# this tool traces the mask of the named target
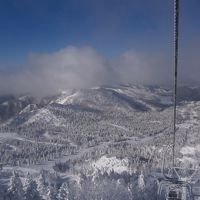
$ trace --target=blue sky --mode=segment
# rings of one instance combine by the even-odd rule
[[[69,45],[82,46],[88,45],[96,49],[101,53],[107,56],[114,56],[122,52],[133,48],[141,51],[145,51],[149,49],[164,49],[171,48],[170,44],[173,36],[172,32],[173,0],[150,0],[146,1],[136,0],[19,0],[15,1],[11,0],[1,0],[0,13],[0,56],[1,64],[7,64],[22,60],[31,52],[52,52]],[[199,34],[200,30],[199,22],[200,14],[199,10],[200,4],[200,0],[181,0],[181,20],[182,25],[181,29],[184,30],[182,34],[186,42]]]
[[[100,62],[110,63],[102,66],[106,70],[112,65],[112,71],[116,70],[114,66],[117,61],[123,65],[125,70],[136,67],[138,71],[144,67],[143,59],[149,66],[149,73],[159,71],[161,75],[166,73],[166,66],[172,66],[168,71],[172,72],[173,48],[173,0],[148,0],[144,1],[138,0],[0,0],[0,71],[3,73],[15,72],[25,74],[24,70],[31,68],[43,68],[44,66],[50,64],[45,55],[50,59],[52,55],[56,59],[60,56],[62,57],[64,51],[66,57],[72,56],[81,60],[85,55],[84,51],[86,46],[93,50],[86,55],[88,63],[94,63],[91,60],[93,53],[100,61],[99,57],[103,57]],[[200,49],[200,39],[199,41],[200,29],[199,23],[200,15],[200,0],[180,0],[180,7],[181,11],[180,20],[180,63],[185,63],[182,71],[184,79],[193,80],[197,80],[200,74],[188,76],[189,68],[199,71],[199,58],[198,53]],[[70,63],[66,62],[65,66],[66,70],[70,68]],[[136,74],[146,73],[146,70],[137,73]],[[3,75],[4,79],[9,79],[4,73]],[[31,69],[30,75],[36,72]],[[118,76],[124,75],[121,70]],[[130,66],[132,61],[135,66]],[[60,66],[63,64],[54,63]],[[58,57],[57,52],[61,52]],[[153,67],[157,64],[157,68]],[[132,72],[136,72],[134,68]]]

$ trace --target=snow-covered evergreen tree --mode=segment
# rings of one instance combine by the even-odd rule
[[[141,173],[138,178],[138,186],[139,190],[143,191],[145,187],[145,184],[143,172],[141,170]]]
[[[57,199],[56,195],[57,197],[57,191],[55,187],[53,186],[49,186],[47,190],[47,198],[45,199],[50,200],[56,200]]]
[[[68,187],[66,183],[63,183],[60,188],[58,192],[57,199],[60,200],[69,200],[69,192]]]
[[[19,175],[15,172],[14,172],[12,177],[11,178],[8,188],[8,199],[11,200],[23,200],[24,198],[24,194],[23,187],[20,177],[19,179]]]
[[[24,195],[24,199],[27,200],[40,200],[42,199],[38,190],[37,189],[37,185],[35,181],[29,177],[28,176],[25,182]]]
[[[44,177],[42,173],[39,175],[39,177],[37,181],[37,189],[42,197],[47,194],[47,187],[46,186]]]
[[[187,189],[188,188],[184,187],[182,189],[182,198],[181,196],[182,200],[187,200],[188,199],[187,196]]]

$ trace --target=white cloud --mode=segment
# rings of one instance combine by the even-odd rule
[[[28,57],[27,62],[27,67],[16,74],[0,74],[0,93],[31,93],[41,95],[55,94],[59,89],[78,88],[83,88],[92,87],[104,84],[134,83],[139,84],[160,84],[173,83],[173,70],[172,55],[164,55],[160,53],[139,53],[133,50],[128,51],[117,57],[116,58],[108,59],[96,52],[96,50],[90,47],[84,47],[80,48],[72,46],[69,46],[54,53],[40,54],[33,54]],[[182,71],[187,67],[182,66]],[[182,72],[183,76],[187,76]],[[197,78],[197,75],[193,76]]]
[[[57,89],[76,88],[80,88],[89,87],[92,85],[99,85],[109,80],[108,73],[109,69],[109,65],[107,60],[96,52],[95,50],[89,47],[78,48],[76,47],[70,46],[57,52],[49,54],[33,54],[29,56],[28,61],[29,68],[16,74],[2,75],[0,81],[1,85],[0,90],[5,93],[6,92],[12,93],[15,92],[20,93],[27,92],[43,94],[52,94],[59,90]]]

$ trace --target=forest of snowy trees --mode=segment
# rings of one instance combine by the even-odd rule
[[[78,176],[70,179],[68,178],[61,178],[57,173],[51,174],[48,172],[43,171],[39,175],[35,176],[28,174],[26,176],[20,177],[18,173],[14,171],[10,179],[8,184],[1,187],[1,194],[0,199],[3,200],[67,200],[103,200],[125,200],[123,199],[132,200],[141,200],[147,199],[152,200],[156,198],[157,183],[155,179],[145,176],[142,171],[132,174],[125,172],[121,174],[115,173],[114,171],[101,173],[100,171],[96,171],[95,174],[84,174],[82,173]]]
[[[98,157],[105,154],[114,155],[121,155],[129,153],[133,158],[138,156],[138,150],[145,153],[146,146],[140,148],[136,146],[137,140],[141,140],[146,137],[150,137],[157,136],[157,140],[159,140],[159,135],[169,134],[169,130],[168,127],[170,123],[169,118],[169,111],[146,113],[125,113],[121,112],[111,113],[107,112],[103,113],[99,113],[84,111],[77,111],[75,112],[67,107],[64,108],[59,105],[52,105],[48,108],[59,120],[61,117],[62,124],[54,125],[53,122],[48,113],[42,118],[34,121],[29,123],[26,122],[27,115],[22,114],[15,119],[11,121],[9,125],[0,126],[0,133],[2,133],[4,137],[8,136],[8,143],[0,143],[0,151],[1,155],[0,159],[0,163],[13,166],[25,166],[41,164],[45,162],[62,158],[64,156],[77,154],[80,151],[84,152],[82,154],[83,159],[88,159],[92,157]],[[49,117],[51,120],[47,123],[43,118]],[[160,121],[163,121],[162,126],[160,125]],[[81,149],[88,149],[85,152]],[[31,113],[32,116],[35,113]],[[147,139],[146,143],[149,143]],[[105,144],[103,148],[101,146]],[[168,139],[165,142],[167,143]]]

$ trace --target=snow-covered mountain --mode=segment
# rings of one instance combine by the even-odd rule
[[[162,107],[171,104],[171,97],[170,91],[165,89],[148,87],[124,86],[120,86],[118,87],[100,87],[88,89],[63,91],[58,95],[51,98],[43,98],[42,100],[38,100],[37,98],[30,96],[1,96],[0,101],[0,115],[2,120],[6,120],[16,115],[17,114],[26,113],[42,108],[47,105],[51,104],[72,105],[76,106],[80,108],[91,108],[100,110],[109,109],[115,109],[128,110],[134,109],[140,111],[146,111],[150,109],[154,109],[156,107]]]
[[[15,95],[0,96],[0,117],[1,121],[5,121],[20,113],[26,113],[30,112],[34,110],[40,109],[50,104],[71,105],[79,107],[81,109],[88,108],[100,110],[106,110],[104,109],[115,110],[125,110],[146,111],[150,110],[161,109],[171,106],[172,102],[172,90],[165,88],[158,87],[154,86],[140,86],[126,85],[122,85],[117,87],[112,87],[106,86],[96,87],[89,89],[72,90],[62,91],[61,93],[51,97],[47,97],[39,99],[30,95],[14,96]],[[178,101],[200,101],[200,87],[189,87],[183,86],[178,89]]]
[[[64,92],[55,102],[66,105],[72,104],[79,105],[101,109],[107,109],[111,108],[118,109],[133,109],[139,111],[146,111],[150,109],[154,109],[154,107],[160,107],[167,106],[171,104],[171,95],[169,90],[165,89],[149,87],[139,86],[121,86],[117,87],[100,87],[89,89],[74,91],[68,92]]]
[[[13,95],[6,95],[8,96],[2,95],[4,96],[0,96],[0,122],[3,122],[13,117],[22,112],[29,112],[38,108],[40,108],[46,105],[50,102],[51,98],[48,98],[46,97],[42,99],[39,99],[30,95],[21,95],[17,96]]]
[[[22,174],[29,172],[31,174],[38,174],[43,168],[50,173],[55,172],[61,176],[61,181],[74,179],[77,183],[82,180],[82,184],[88,184],[88,178],[102,180],[106,177],[112,180],[112,176],[126,179],[129,177],[128,183],[132,180],[136,181],[139,175],[143,176],[140,170],[157,172],[162,166],[163,157],[165,157],[167,167],[171,161],[171,154],[169,146],[172,141],[172,120],[173,112],[172,95],[173,91],[167,88],[148,86],[121,85],[117,87],[106,86],[96,87],[88,89],[70,90],[63,91],[51,97],[47,97],[40,99],[28,95],[18,96],[5,96],[0,98],[0,115],[2,120],[0,124],[0,162],[4,169],[0,173],[4,177],[2,182],[8,181],[12,171],[15,170]],[[180,87],[179,92],[177,114],[176,150],[177,164],[196,167],[200,164],[200,160],[198,156],[200,143],[200,139],[198,136],[200,128],[200,102],[199,87]],[[152,179],[150,175],[146,173],[150,186],[152,183]],[[80,174],[85,174],[87,178],[83,181]],[[118,186],[123,184],[117,181]]]

